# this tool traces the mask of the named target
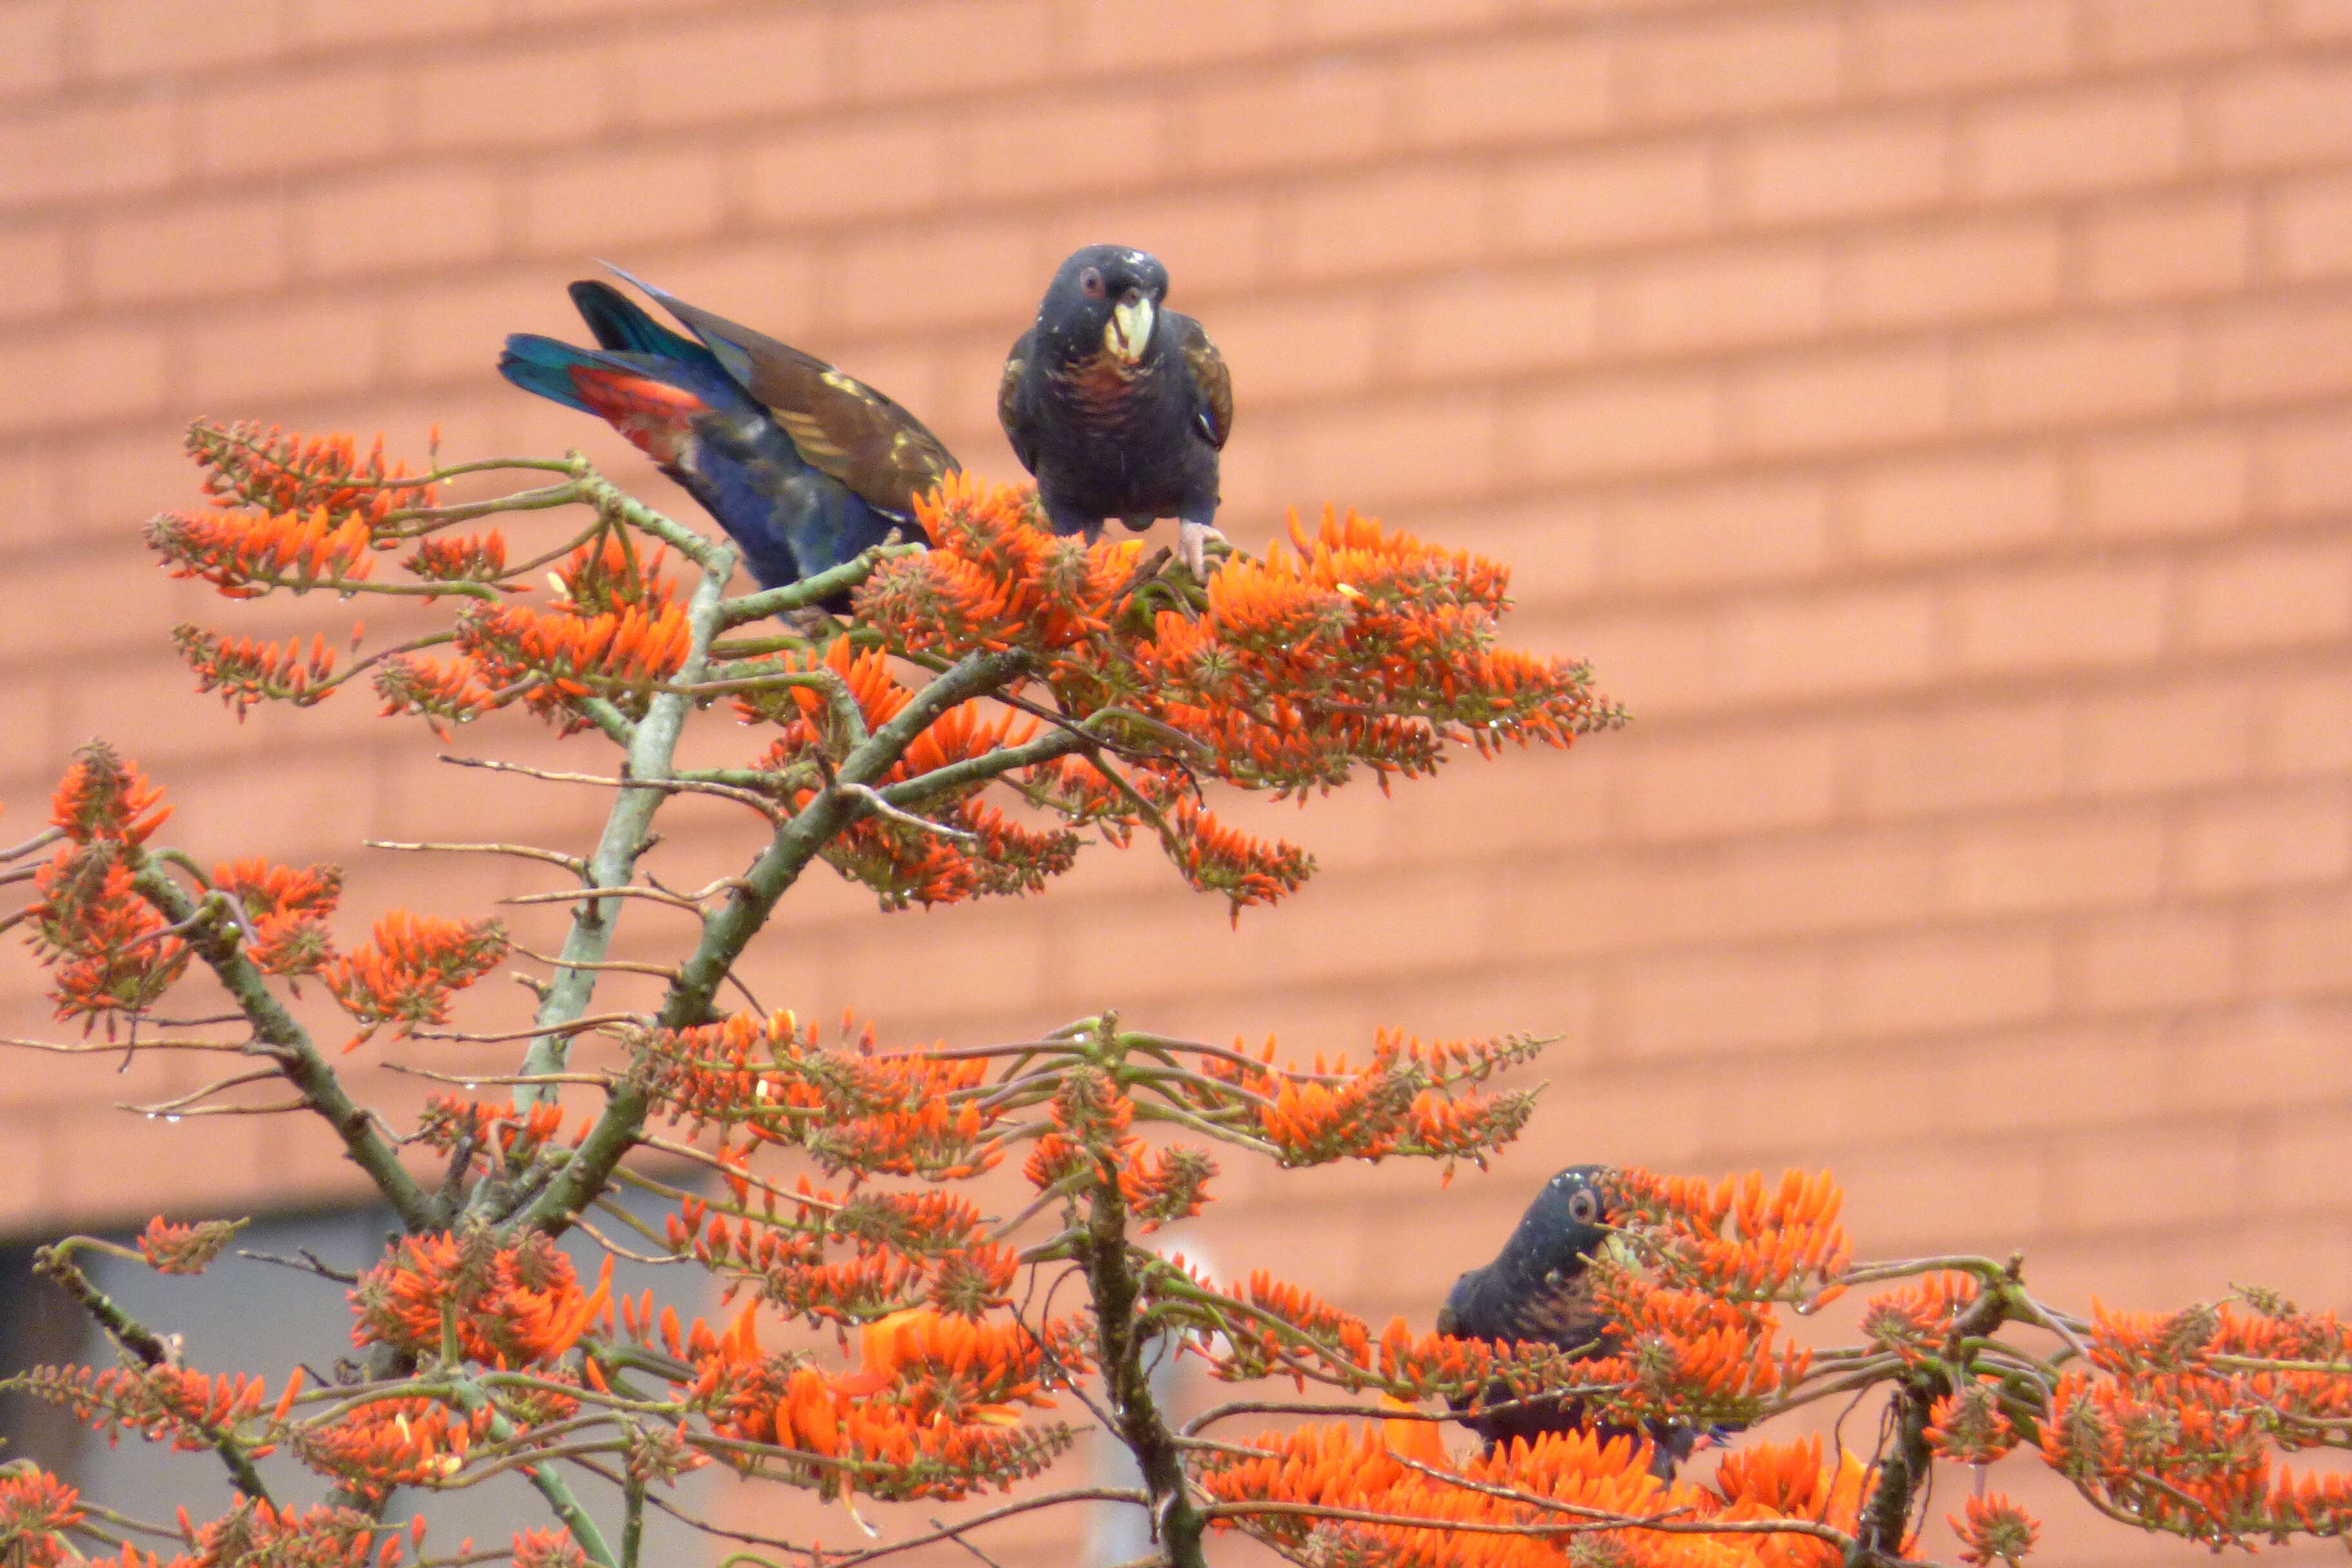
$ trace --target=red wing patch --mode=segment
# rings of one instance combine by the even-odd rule
[[[691,417],[709,406],[692,392],[653,379],[593,366],[574,366],[570,376],[583,401],[600,416],[657,463],[667,465],[682,460],[692,440]]]

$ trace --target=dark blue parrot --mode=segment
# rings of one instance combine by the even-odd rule
[[[1495,1261],[1459,1276],[1436,1320],[1439,1332],[1464,1339],[1549,1343],[1579,1358],[1615,1353],[1615,1331],[1595,1305],[1588,1264],[1608,1243],[1610,1233],[1606,1166],[1569,1167],[1549,1180],[1527,1210]],[[1490,1413],[1482,1409],[1461,1418],[1491,1448],[1501,1443],[1586,1427],[1580,1400],[1538,1396]],[[1671,1479],[1678,1464],[1728,1429],[1653,1423],[1643,1436],[1654,1445],[1651,1469],[1662,1479]],[[1507,1386],[1498,1383],[1486,1389],[1481,1405],[1501,1404],[1514,1398]],[[1604,1438],[1628,1435],[1626,1429],[1603,1426],[1598,1429]]]
[[[1163,308],[1170,279],[1163,265],[1148,252],[1100,244],[1074,252],[1056,271],[1032,325],[1014,343],[1000,380],[998,416],[1016,457],[1036,477],[1039,499],[1055,533],[1096,539],[1110,517],[1139,531],[1166,515],[1180,519],[1178,552],[1199,581],[1208,577],[1206,550],[1220,501],[1220,456],[1234,411],[1227,365],[1197,320]]]
[[[779,587],[832,568],[895,535],[920,541],[913,500],[961,465],[918,419],[890,398],[811,355],[704,310],[614,268],[614,271],[667,308],[694,336],[667,328],[611,284],[592,280],[574,281],[568,290],[600,347],[588,350],[533,333],[509,336],[498,368],[515,385],[604,419],[695,497],[735,542],[751,575],[764,587]]]

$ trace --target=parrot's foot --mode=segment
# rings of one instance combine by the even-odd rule
[[[1197,581],[1205,584],[1210,575],[1207,553],[1209,542],[1213,540],[1230,552],[1230,543],[1219,530],[1208,523],[1185,520],[1181,521],[1176,549],[1178,555]]]

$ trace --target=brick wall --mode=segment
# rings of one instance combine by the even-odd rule
[[[582,446],[673,500],[604,431],[495,380],[501,334],[569,328],[560,285],[604,256],[845,363],[921,411],[975,468],[1013,475],[991,413],[997,364],[1060,254],[1103,237],[1153,248],[1227,352],[1239,394],[1225,521],[1253,542],[1291,505],[1342,500],[1516,563],[1522,638],[1590,658],[1640,718],[1627,733],[1279,817],[1325,865],[1309,893],[1238,930],[1142,856],[1104,858],[1045,900],[877,919],[864,898],[812,885],[757,957],[761,993],[822,1016],[854,1002],[899,1036],[994,1037],[1115,1004],[1172,1030],[1349,1047],[1372,1029],[1556,1031],[1550,1097],[1521,1151],[1441,1194],[1425,1171],[1232,1176],[1202,1244],[1231,1267],[1275,1260],[1366,1312],[1426,1315],[1454,1270],[1485,1256],[1540,1173],[1574,1157],[1689,1169],[1833,1165],[1865,1253],[2021,1246],[2053,1295],[2153,1306],[2262,1279],[2317,1304],[2352,1305],[2352,6],[2342,0],[856,0],[830,5],[534,0],[0,0],[0,468],[5,820],[25,828],[73,743],[112,733],[174,788],[190,843],[344,860],[361,911],[396,900],[450,910],[532,878],[414,866],[356,841],[422,835],[462,809],[473,832],[584,835],[591,803],[457,775],[357,701],[237,723],[188,697],[163,628],[218,606],[142,563],[135,523],[189,495],[175,432],[194,414],[443,437],[451,455]],[[172,1207],[284,1204],[352,1190],[320,1138],[264,1122],[152,1128],[106,1106],[183,1077],[40,1061],[0,1078],[0,1223],[22,1233]],[[697,816],[680,844],[720,872],[745,852],[739,823]],[[2160,1555],[2110,1531],[2066,1529],[2070,1562]],[[0,971],[11,1030],[42,1023],[26,964]],[[332,605],[260,609],[240,626],[339,626]],[[546,752],[524,730],[460,738]]]

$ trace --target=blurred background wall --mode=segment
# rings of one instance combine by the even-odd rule
[[[1374,1028],[1558,1033],[1543,1110],[1495,1173],[1231,1172],[1196,1244],[1230,1269],[1274,1264],[1365,1313],[1427,1318],[1455,1270],[1487,1256],[1541,1174],[1574,1158],[1689,1170],[1833,1166],[1864,1254],[2021,1247],[2053,1295],[2152,1307],[2264,1279],[2313,1304],[2352,1306],[2352,5],[2344,0],[0,0],[0,668],[5,837],[32,831],[71,746],[108,733],[174,791],[184,842],[349,866],[351,926],[394,901],[450,914],[540,880],[359,847],[440,831],[582,842],[599,801],[458,773],[362,697],[239,723],[192,690],[164,634],[187,616],[244,631],[349,627],[342,606],[228,607],[147,563],[138,523],[194,497],[177,433],[196,414],[370,433],[457,458],[579,447],[699,519],[601,426],[506,388],[491,367],[508,331],[576,333],[561,287],[604,257],[836,361],[913,406],[980,472],[1017,476],[992,420],[996,370],[1060,255],[1105,238],[1154,249],[1231,361],[1240,409],[1226,463],[1226,531],[1254,546],[1290,507],[1345,502],[1515,564],[1520,640],[1587,658],[1638,717],[1625,733],[1244,820],[1276,824],[1322,858],[1307,892],[1235,928],[1146,853],[1104,855],[1045,900],[885,917],[839,886],[807,885],[749,967],[765,1000],[824,1017],[854,1004],[898,1039],[1002,1037],[1113,1005],[1171,1031],[1361,1050]],[[173,1074],[12,1056],[0,1074],[0,1228],[22,1239],[148,1215],[331,1206],[358,1190],[316,1129],[247,1119],[161,1127],[109,1109]],[[749,853],[746,825],[708,814],[680,841],[721,874]],[[2172,1556],[2113,1531],[2067,1528],[2059,1561]],[[46,1026],[33,967],[0,964],[6,1029]],[[449,749],[556,754],[526,727],[497,725]]]

